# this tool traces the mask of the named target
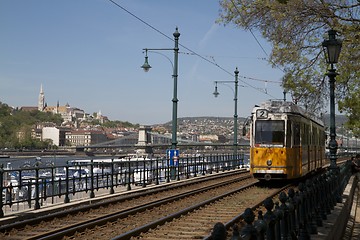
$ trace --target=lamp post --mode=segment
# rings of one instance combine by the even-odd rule
[[[356,149],[355,153],[357,154],[358,153],[358,149],[357,142],[358,137],[359,136],[355,135],[355,149]]]
[[[347,145],[347,152],[349,153],[350,152],[349,147],[349,133],[346,129],[346,134],[347,142],[346,147]]]
[[[235,81],[215,81],[215,89],[214,93],[213,93],[215,97],[218,97],[219,93],[220,94],[217,89],[217,84],[220,83],[233,83],[235,84],[234,97],[234,138],[233,143],[234,149],[234,153],[235,155],[237,151],[238,141],[237,131],[238,127],[238,120],[237,107],[237,103],[238,97],[237,99],[238,91],[238,76],[239,72],[237,66],[234,72],[235,74]]]
[[[345,145],[344,142],[344,125],[342,122],[341,127],[341,146],[343,150]]]
[[[338,74],[337,75],[336,70],[333,65],[338,62],[339,57],[342,45],[342,42],[336,38],[336,30],[328,30],[329,40],[324,40],[322,44],[325,54],[327,63],[331,65],[331,67],[326,74],[329,78],[330,90],[330,139],[329,143],[330,157],[330,169],[337,169],[336,160],[337,162],[337,153],[338,145],[336,141],[335,115],[335,97],[334,93],[335,87],[335,78]]]
[[[176,26],[176,29],[174,33],[173,33],[175,45],[174,48],[158,48],[160,49],[152,48],[153,49],[148,48],[142,49],[146,51],[145,61],[141,68],[143,68],[145,72],[149,71],[151,67],[148,62],[148,58],[147,54],[148,50],[162,51],[165,50],[173,50],[174,52],[174,58],[173,73],[172,78],[173,76],[173,96],[172,103],[173,101],[172,114],[172,142],[171,149],[176,149],[177,145],[177,105],[178,101],[177,94],[177,88],[178,66],[178,54],[179,50],[178,43],[180,35],[179,31],[178,33],[178,29]]]

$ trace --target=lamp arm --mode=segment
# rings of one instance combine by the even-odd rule
[[[170,63],[172,67],[173,70],[174,68],[174,67],[173,63],[170,59],[169,57],[162,53],[156,51],[145,49],[147,52],[150,52],[158,54],[164,56]]]
[[[235,90],[229,85],[227,84],[234,83],[234,81],[215,81],[215,83],[222,84],[226,86],[231,89],[235,96]]]

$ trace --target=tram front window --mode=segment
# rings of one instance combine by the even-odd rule
[[[284,121],[278,120],[274,121],[258,120],[255,125],[255,144],[267,144],[282,145],[284,144],[285,132],[285,125]]]

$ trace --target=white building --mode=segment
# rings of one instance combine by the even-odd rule
[[[65,133],[70,131],[71,130],[67,128],[57,127],[43,127],[42,132],[42,139],[43,141],[47,139],[53,140],[52,141],[53,145],[60,146],[65,146]]]
[[[60,130],[58,128],[54,127],[44,127],[42,130],[42,137],[43,141],[47,139],[50,139],[54,145],[59,146],[60,142]]]

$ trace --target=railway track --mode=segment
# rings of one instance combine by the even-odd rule
[[[268,197],[273,197],[288,188],[289,186],[271,189],[260,187],[254,182],[235,190],[208,200],[194,207],[189,211],[184,211],[180,214],[178,212],[179,217],[174,220],[170,218],[162,221],[166,223],[155,228],[150,230],[149,231],[148,226],[144,226],[144,231],[137,236],[130,238],[125,234],[114,237],[113,239],[119,240],[126,239],[155,239],[159,240],[172,239],[203,239],[209,236],[215,223],[220,222],[231,224],[237,223],[239,226],[243,226],[242,218],[242,214],[246,208],[252,206],[253,209],[260,208],[264,199]],[[139,230],[132,235],[138,235]],[[96,235],[92,237],[97,237]]]
[[[171,199],[167,203],[163,202],[158,202],[158,204],[145,206],[142,210],[133,210],[134,212],[126,212],[120,213],[112,219],[108,219],[104,222],[92,222],[93,225],[81,226],[81,229],[64,229],[64,231],[51,236],[41,237],[39,236],[35,239],[50,239],[54,238],[58,239],[64,235],[72,235],[64,239],[160,239],[202,239],[210,233],[213,226],[217,221],[226,222],[239,217],[243,210],[250,205],[254,205],[254,199],[256,203],[255,205],[259,205],[265,198],[279,193],[282,189],[266,189],[256,186],[257,180],[245,178],[243,180],[237,181],[217,187],[211,186],[206,189],[200,190],[196,190],[191,193]]]
[[[159,202],[154,205],[149,205],[140,210],[138,209],[135,214],[133,214],[126,212],[120,214],[113,219],[115,221],[110,221],[106,224],[99,224],[94,228],[84,227],[85,230],[80,233],[76,233],[68,239],[130,239],[141,234],[155,228],[189,213],[209,206],[216,202],[226,198],[232,195],[242,196],[245,191],[250,191],[247,189],[252,189],[258,181],[251,178],[244,178],[244,179],[230,183],[216,186],[211,186],[206,189],[196,190],[168,200],[170,201]],[[165,226],[165,235],[163,239],[172,239],[172,236],[169,236],[169,230],[167,226]],[[224,215],[220,209],[211,213],[214,217]],[[194,233],[194,228],[188,228],[189,232]],[[197,218],[193,218],[190,222],[196,222]],[[208,231],[204,231],[202,236],[205,236]],[[140,238],[148,239],[148,237],[140,236]],[[154,238],[161,239],[158,235]],[[235,208],[233,212],[238,212]],[[184,239],[189,239],[187,235]],[[182,238],[178,236],[177,240]],[[215,209],[219,208],[215,205]],[[185,220],[185,222],[189,222],[189,220]],[[207,223],[211,225],[211,221]]]
[[[89,206],[85,206],[61,211],[34,219],[13,223],[0,227],[0,239],[45,239],[62,238],[60,236],[71,235],[77,231],[83,231],[84,228],[90,228],[99,225],[108,223],[125,217],[129,219],[133,218],[138,219],[137,214],[142,211],[145,216],[147,209],[154,209],[169,205],[173,208],[173,203],[177,199],[190,199],[188,204],[192,204],[190,195],[203,195],[203,198],[208,198],[206,192],[212,189],[224,189],[224,186],[234,184],[243,185],[246,179],[251,179],[249,174],[239,171],[226,172],[226,175],[213,176],[212,178],[204,178],[201,180],[184,182],[157,189],[142,191],[141,193],[131,194]],[[215,179],[220,177],[224,180]]]

